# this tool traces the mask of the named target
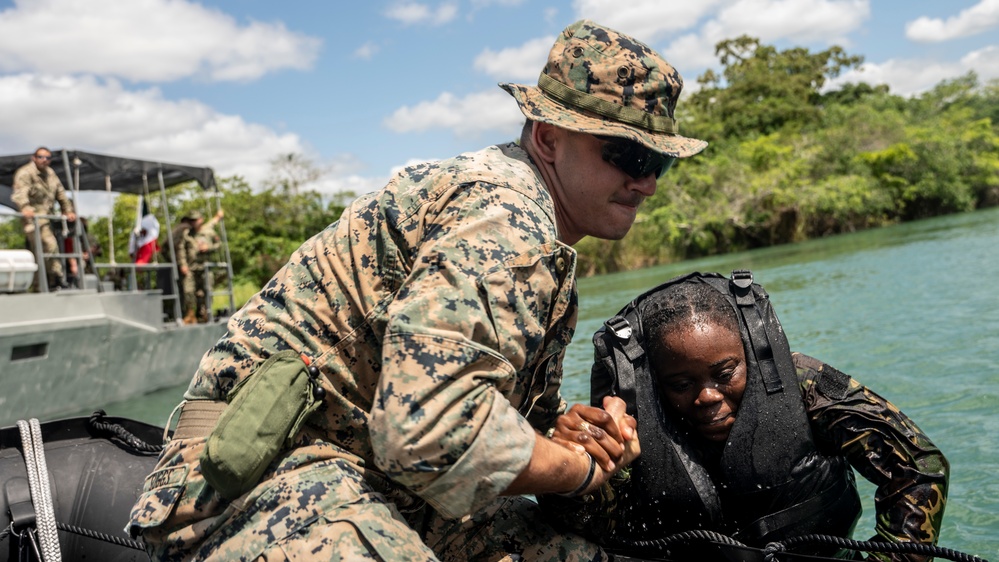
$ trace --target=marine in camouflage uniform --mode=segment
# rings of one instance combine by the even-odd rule
[[[869,540],[879,542],[937,544],[946,503],[949,478],[949,465],[945,457],[916,424],[889,401],[845,374],[818,360],[793,351],[791,357],[811,435],[819,450],[826,455],[844,457],[854,469],[878,488],[875,498],[876,522],[875,533]],[[636,523],[622,520],[632,487],[630,466],[591,493],[574,498],[547,496],[543,498],[546,512],[564,529],[571,530],[604,545],[618,544],[622,528]],[[912,554],[888,554],[871,552],[869,559],[899,562],[928,560],[928,557]],[[647,532],[642,535],[644,540],[664,538]],[[667,536],[688,529],[664,530]],[[641,490],[639,494],[653,494],[652,490]],[[832,533],[829,528],[819,532]],[[823,378],[837,381],[831,384]]]
[[[383,189],[356,199],[337,221],[302,245],[269,283],[229,320],[227,334],[205,355],[185,395],[178,426],[131,513],[130,532],[142,536],[154,560],[256,559],[507,560],[606,560],[602,550],[574,534],[560,534],[542,520],[537,505],[520,493],[571,491],[581,483],[598,485],[612,474],[541,435],[567,407],[560,395],[562,359],[576,322],[575,253],[569,245],[611,223],[622,237],[669,159],[697,154],[706,143],[677,135],[672,111],[681,86],[678,73],[644,44],[584,20],[566,28],[554,46],[544,73],[563,85],[560,102],[537,89],[509,85],[529,118],[521,144],[501,145],[404,170]],[[230,501],[205,481],[202,454],[221,410],[227,417],[226,400],[240,397],[265,360],[287,350],[303,356],[316,371],[324,394],[317,410],[276,455],[250,489]],[[576,206],[590,201],[565,201],[565,187],[598,187],[582,182],[564,186],[557,179],[572,172],[560,159],[564,156],[617,182],[601,186],[604,196],[627,200],[628,208],[591,228]],[[660,162],[635,178],[599,156],[603,142],[581,132],[625,135],[642,144],[640,163]],[[598,102],[596,113],[579,109],[583,98]],[[570,139],[593,150],[586,159]]]
[[[221,209],[210,219],[194,229],[194,238],[197,250],[194,261],[190,262],[191,274],[193,278],[193,299],[196,316],[199,322],[206,322],[208,317],[207,310],[211,303],[207,302],[207,288],[214,283],[214,278],[206,266],[221,246],[221,239],[215,228],[223,216]]]
[[[199,258],[198,243],[196,236],[197,226],[202,219],[200,213],[193,212],[182,218],[181,223],[175,227],[171,235],[173,239],[173,251],[176,256],[176,264],[178,275],[178,285],[183,318],[185,323],[196,323],[197,286],[194,271],[197,266]]]
[[[74,208],[58,176],[50,167],[51,151],[41,146],[34,153],[31,161],[16,170],[12,182],[12,200],[22,214],[29,213],[36,215],[54,215],[54,204],[58,202],[62,213],[71,222],[75,219]],[[24,217],[23,222],[27,246],[32,252],[36,254],[35,235],[36,222],[43,254],[60,253],[59,246],[48,218],[33,218]],[[45,265],[49,286],[61,286],[63,281],[63,270],[61,258],[45,258]]]

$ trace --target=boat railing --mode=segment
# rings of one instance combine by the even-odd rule
[[[71,269],[69,260],[75,260],[77,275],[77,285],[69,288],[93,290],[100,292],[134,292],[159,293],[163,303],[163,323],[181,323],[182,316],[177,267],[171,262],[142,264],[128,263],[106,262],[96,262],[94,256],[96,248],[90,246],[90,238],[79,218],[72,222],[62,215],[34,214],[33,219],[35,228],[26,241],[31,246],[36,266],[34,290],[41,293],[51,292],[47,269],[44,262],[49,259],[59,259],[65,261],[64,271]],[[218,315],[214,303],[216,297],[227,297],[222,301],[228,303],[219,311],[226,315],[232,313],[233,301],[231,269],[227,262],[205,262],[204,286],[200,288],[205,295],[207,322],[215,322]],[[39,223],[48,219],[51,228],[61,246],[59,251],[52,253],[44,252]],[[66,240],[73,240],[71,245],[64,244]],[[24,215],[15,212],[14,217]]]
[[[81,273],[88,266],[93,267],[93,257],[89,251],[84,251],[82,225],[80,220],[70,222],[65,215],[39,214],[34,214],[32,219],[34,227],[29,242],[36,260],[37,270],[37,292],[49,292],[49,285],[48,274],[45,264],[45,259],[65,259],[69,268],[69,260],[74,260]],[[66,247],[64,243],[61,250],[54,253],[44,253],[40,225],[43,220],[47,220],[53,232],[62,234],[56,240],[72,240],[71,251],[65,251]],[[14,213],[23,220],[24,216],[20,213]]]

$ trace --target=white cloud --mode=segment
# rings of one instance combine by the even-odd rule
[[[471,5],[476,8],[481,8],[493,5],[505,6],[510,7],[517,6],[524,3],[526,0],[472,0]]]
[[[440,5],[435,9],[426,4],[414,2],[402,2],[392,6],[385,11],[386,17],[396,20],[408,25],[423,24],[440,25],[450,22],[456,17],[458,9],[457,4],[446,2]]]
[[[703,0],[680,2],[674,2],[659,0],[632,0],[628,2],[617,0],[573,0],[573,8],[578,18],[590,19],[601,24],[630,35],[648,44],[663,38],[673,32],[686,29],[696,25],[699,20],[712,12],[718,4],[723,4],[725,0]]]
[[[712,19],[704,23],[698,32],[685,34],[672,41],[661,53],[684,74],[685,69],[699,69],[717,67],[719,62],[714,52],[718,42],[745,34],[759,39],[766,44],[781,40],[797,42],[847,45],[846,35],[857,29],[870,15],[869,0],[738,0],[727,2]],[[686,80],[688,85],[693,83],[694,75],[687,75]]]
[[[553,36],[531,40],[518,47],[505,49],[495,52],[490,49],[486,49],[476,57],[473,65],[475,69],[500,79],[517,81],[524,80],[535,81],[543,68],[555,39]]]
[[[194,76],[217,80],[252,80],[278,68],[308,69],[312,66],[321,45],[321,39],[288,31],[282,23],[251,22],[241,26],[231,16],[186,0],[16,0],[13,7],[0,12],[0,71],[54,74],[94,74],[131,80],[159,82]]]
[[[974,51],[962,57],[961,63],[966,69],[975,71],[983,82],[994,79],[999,79],[999,45],[993,45]]]
[[[888,84],[892,93],[904,96],[913,96],[931,88],[943,80],[958,77],[966,71],[961,65],[955,64],[929,63],[923,60],[898,60],[894,59],[881,63],[864,63],[860,68],[849,70],[827,84],[827,89],[835,89],[845,83],[854,83],[865,82],[873,85]]]
[[[353,56],[356,58],[364,60],[371,60],[379,50],[378,45],[369,41],[364,44],[354,51]]]
[[[928,62],[923,59],[894,59],[881,63],[865,63],[858,69],[851,69],[827,84],[825,89],[835,89],[845,83],[866,82],[873,85],[888,84],[892,93],[904,96],[914,96],[931,89],[942,81],[958,78],[974,70],[982,83],[999,78],[999,46],[992,45],[969,53],[956,62]]]
[[[906,24],[906,36],[911,40],[919,42],[940,42],[962,37],[978,34],[999,26],[999,0],[982,0],[977,4],[962,11],[957,15],[944,20],[937,18],[921,17]]]
[[[0,112],[0,151],[13,154],[27,152],[38,145],[96,151],[121,156],[200,166],[212,166],[219,175],[242,175],[253,185],[267,176],[270,160],[277,154],[306,151],[302,141],[294,134],[279,134],[261,125],[247,122],[239,116],[222,114],[199,102],[192,100],[169,101],[165,99],[157,88],[129,91],[118,82],[90,77],[54,77],[19,74],[0,77],[0,99],[4,99],[4,111]]]
[[[819,41],[845,43],[845,35],[855,30],[870,16],[869,0],[740,0],[722,9],[717,18],[723,33],[733,36],[743,33],[758,37],[765,41],[784,39],[799,42],[810,42]]]
[[[458,137],[472,137],[486,131],[500,131],[508,134],[515,133],[522,124],[524,119],[514,99],[504,91],[498,88],[494,91],[482,92],[459,98],[447,92],[441,94],[437,99],[398,109],[382,123],[391,130],[399,133],[418,132],[434,129],[450,129]]]

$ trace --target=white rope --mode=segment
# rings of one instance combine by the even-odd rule
[[[30,490],[36,514],[36,523],[42,555],[42,559],[46,562],[61,562],[61,556],[44,451],[44,448],[39,421],[33,417],[28,423],[21,419],[17,423],[20,431]]]

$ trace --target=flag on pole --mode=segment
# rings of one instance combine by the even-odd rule
[[[149,210],[142,195],[139,197],[135,226],[130,234],[129,245],[129,253],[135,264],[146,264],[151,263],[159,250],[158,241],[160,226],[158,220]]]

